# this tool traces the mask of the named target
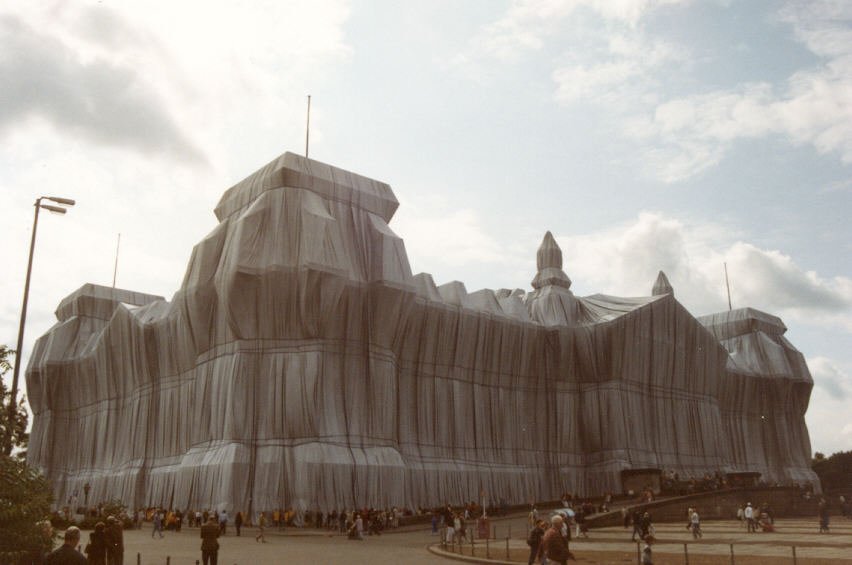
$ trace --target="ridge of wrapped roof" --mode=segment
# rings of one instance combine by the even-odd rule
[[[158,301],[164,300],[163,297],[129,290],[103,286],[91,283],[86,283],[63,299],[54,313],[59,321],[64,321],[76,315],[85,315],[106,320],[110,318],[117,307],[122,303],[135,306],[143,306]]]
[[[753,308],[747,307],[697,317],[698,321],[714,334],[718,339],[722,340],[756,331],[763,331],[771,335],[783,335],[787,329],[781,318]]]
[[[578,298],[586,314],[588,321],[595,322],[608,321],[630,312],[657,300],[663,299],[671,295],[664,295],[645,297],[620,297],[602,294],[597,294]]]
[[[316,193],[324,198],[344,202],[376,214],[389,223],[399,204],[388,184],[308,158],[286,152],[230,188],[226,190],[215,209],[215,213],[220,222],[246,207],[265,191],[287,187],[305,189]]]

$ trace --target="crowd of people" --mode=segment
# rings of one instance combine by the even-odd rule
[[[115,516],[107,516],[104,521],[98,521],[90,532],[84,546],[81,530],[75,526],[68,527],[62,536],[63,543],[60,547],[43,557],[43,564],[48,565],[123,565],[124,559],[124,532],[121,520]],[[41,556],[35,561],[42,562]],[[46,527],[50,527],[49,522],[45,522]]]
[[[228,534],[228,525],[232,526],[238,537],[244,527],[255,527],[256,541],[266,543],[265,528],[316,528],[347,535],[351,540],[364,540],[366,535],[380,535],[385,529],[399,528],[401,518],[408,516],[431,516],[432,533],[441,535],[441,542],[450,545],[472,542],[478,519],[486,518],[489,514],[475,501],[454,507],[450,504],[429,510],[421,507],[414,512],[407,509],[394,507],[386,509],[366,508],[325,512],[319,511],[296,511],[291,508],[260,512],[254,520],[240,510],[231,517],[227,510],[192,510],[166,509],[158,507],[140,508],[128,514],[106,515],[106,508],[101,504],[85,513],[87,520],[97,520],[87,539],[81,542],[82,533],[74,525],[66,530],[63,545],[46,558],[45,563],[87,563],[95,565],[123,565],[124,547],[123,524],[140,529],[144,522],[151,522],[151,537],[165,537],[165,531],[181,532],[182,527],[199,528],[202,541],[202,555],[205,565],[216,563],[220,537]],[[572,538],[588,537],[587,517],[596,513],[609,511],[613,498],[609,493],[594,503],[590,500],[576,500],[570,492],[561,496],[561,505],[548,520],[540,516],[536,505],[531,505],[528,517],[529,563],[564,563],[575,558],[569,548]],[[651,547],[655,540],[655,530],[647,504],[653,499],[643,491],[635,500],[637,505],[621,509],[625,528],[632,526],[631,542],[644,544],[642,550],[642,564],[652,564]],[[740,506],[735,514],[749,533],[775,531],[775,520],[768,502],[757,505],[748,502]],[[697,508],[689,507],[686,526],[696,540],[702,538],[701,519]],[[824,497],[819,501],[819,532],[829,532],[829,504]],[[696,488],[722,488],[725,484],[709,474]],[[852,519],[849,502],[843,495],[838,500],[842,516]],[[69,547],[82,557],[82,562],[69,552]],[[499,512],[500,508],[488,507],[489,511]]]

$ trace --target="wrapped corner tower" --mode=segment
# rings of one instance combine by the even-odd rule
[[[784,338],[781,320],[747,308],[696,320],[676,299],[662,272],[649,298],[574,297],[556,240],[547,232],[541,247],[532,291],[482,290],[469,294],[459,281],[437,287],[428,273],[412,276],[403,242],[387,225],[398,205],[389,185],[288,153],[228,190],[215,210],[220,224],[195,247],[182,285],[170,303],[156,296],[86,284],[66,298],[56,311],[59,322],[38,340],[26,376],[34,420],[28,459],[50,477],[60,502],[90,483],[92,501],[118,498],[131,506],[212,507],[254,511],[288,507],[326,511],[363,506],[431,506],[490,497],[515,502],[558,498],[565,491],[589,494],[620,490],[622,470],[655,467],[693,476],[720,471],[757,471],[772,482],[817,482],[809,467],[810,447],[804,417],[813,383],[802,356]]]

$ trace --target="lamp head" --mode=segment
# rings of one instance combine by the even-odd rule
[[[61,207],[44,204],[40,204],[40,207],[48,210],[52,212],[60,214],[64,214],[66,213],[66,209]]]
[[[61,197],[48,196],[50,197],[44,197],[54,202],[68,206],[75,206],[75,200]]]

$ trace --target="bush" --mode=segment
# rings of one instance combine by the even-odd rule
[[[30,468],[23,462],[9,456],[0,455],[0,563],[14,563],[26,556],[44,554],[52,549],[53,541],[52,533],[39,522],[47,519],[52,501],[52,494],[46,480],[38,473]]]

